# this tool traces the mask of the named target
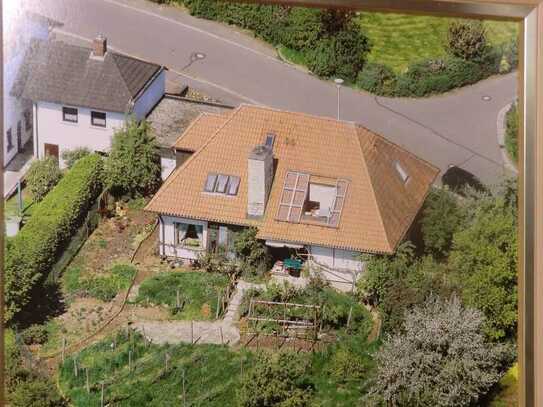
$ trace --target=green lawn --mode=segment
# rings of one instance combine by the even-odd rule
[[[373,48],[368,60],[373,62],[386,64],[398,72],[406,69],[409,64],[416,61],[429,58],[436,58],[445,55],[445,45],[450,18],[378,13],[361,13],[358,18],[361,26],[372,42]],[[518,28],[518,23],[506,22],[485,21],[489,40],[494,45],[503,44],[516,35]]]
[[[202,320],[215,318],[216,312],[218,293],[222,293],[228,284],[228,277],[221,274],[198,272],[166,272],[145,280],[141,284],[136,302],[144,304],[148,301],[153,304],[162,305],[166,306],[172,312],[172,316],[176,319],[183,319]],[[183,304],[181,310],[175,310],[178,290],[181,304]]]
[[[5,201],[4,212],[5,219],[6,218],[17,216],[19,212],[18,207],[18,196],[16,192],[12,197]],[[23,188],[22,191],[23,207],[23,211],[25,216],[30,216],[35,206],[33,203],[31,195],[27,188]]]
[[[488,404],[488,407],[503,407],[518,406],[518,363],[515,363],[503,377],[498,384],[495,394],[492,399]]]

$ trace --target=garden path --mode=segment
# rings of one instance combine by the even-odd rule
[[[140,321],[136,322],[131,326],[138,331],[151,342],[158,344],[176,344],[184,342],[189,343],[227,344],[232,345],[238,342],[240,338],[239,328],[235,325],[239,317],[238,312],[245,290],[252,288],[263,288],[264,284],[258,284],[250,283],[240,280],[232,297],[227,308],[224,319],[215,321]]]

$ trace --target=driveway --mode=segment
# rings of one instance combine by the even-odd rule
[[[65,24],[58,33],[80,40],[92,39],[98,33],[106,34],[109,43],[114,49],[168,66],[172,75],[177,75],[188,84],[201,88],[229,103],[247,102],[266,105],[282,109],[306,112],[312,114],[335,117],[337,109],[337,92],[334,84],[320,80],[278,60],[273,49],[243,32],[217,23],[194,18],[179,9],[160,6],[140,0],[29,0],[35,10]],[[506,171],[496,137],[498,112],[516,96],[516,74],[510,74],[486,80],[475,85],[441,96],[418,100],[382,98],[345,88],[341,89],[341,119],[359,122],[445,170],[451,165],[458,165],[477,176],[485,183],[493,183]],[[205,54],[205,58],[191,62],[191,55],[197,52]],[[484,101],[482,96],[489,96],[490,100]]]

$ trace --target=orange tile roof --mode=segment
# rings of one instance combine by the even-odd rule
[[[398,146],[354,123],[249,105],[242,105],[221,121],[204,115],[199,118],[199,124],[190,127],[180,139],[182,146],[185,139],[203,141],[196,153],[171,175],[145,208],[150,211],[175,216],[241,225],[253,225],[259,228],[258,238],[297,243],[319,245],[363,252],[392,253],[403,237],[421,206],[431,185],[440,170]],[[335,228],[312,224],[283,222],[276,219],[286,171],[297,171],[310,174],[315,182],[332,179],[347,179],[349,183],[339,226]],[[254,147],[264,142],[266,134],[272,130],[276,135],[273,151],[277,166],[264,217],[259,220],[247,219],[247,157]],[[241,181],[237,197],[204,193],[203,188],[207,175],[211,172],[240,176]],[[409,180],[404,184],[394,167],[395,160],[409,173]]]
[[[216,114],[208,113],[204,112],[197,117],[188,127],[184,133],[177,140],[175,144],[176,149],[196,152],[212,134],[216,132],[219,127],[228,119],[230,113]]]

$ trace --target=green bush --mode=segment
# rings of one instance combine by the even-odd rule
[[[116,131],[113,137],[111,150],[104,164],[105,183],[112,193],[119,196],[126,194],[133,196],[146,195],[155,191],[160,182],[160,158],[156,141],[151,131],[149,123],[145,121],[137,122],[131,118],[123,128]]]
[[[126,264],[116,264],[109,271],[109,275],[105,276],[95,276],[85,279],[80,280],[79,284],[82,290],[92,297],[99,299],[106,302],[112,300],[120,291],[128,289],[135,274],[136,270],[134,266]]]
[[[264,243],[256,238],[258,230],[255,228],[245,228],[236,234],[234,241],[234,251],[238,259],[240,259],[243,263],[245,272],[251,275],[261,275],[265,273],[270,265],[270,257],[267,248]]]
[[[13,407],[60,407],[68,405],[67,401],[60,395],[54,383],[46,378],[31,375],[28,380],[26,380],[19,382],[8,396],[9,405]]]
[[[48,333],[45,325],[33,324],[27,328],[22,331],[21,335],[23,342],[27,345],[38,344],[42,344],[46,342],[48,338]]]
[[[62,175],[57,162],[53,157],[46,157],[46,158],[33,161],[30,166],[26,176],[26,184],[35,202],[40,202],[47,194],[61,179]]]
[[[5,274],[5,280],[6,322],[10,320],[29,303],[33,288],[39,288],[39,283],[43,281],[73,234],[81,224],[88,210],[95,200],[101,190],[102,160],[100,156],[92,154],[76,162],[74,166],[34,210],[33,215],[25,226],[14,238],[6,239]]]
[[[249,407],[265,407],[269,406],[292,407],[300,407],[309,405],[313,394],[314,390],[307,374],[310,367],[309,360],[303,355],[291,352],[283,352],[278,354],[268,355],[264,353],[258,354],[249,371],[242,379],[239,394],[239,405]]]
[[[90,154],[91,154],[91,152],[88,148],[84,147],[80,147],[72,150],[64,150],[62,153],[61,157],[64,161],[65,165],[69,168],[73,166],[76,161]]]
[[[375,94],[382,95],[389,95],[393,94],[396,83],[396,75],[391,68],[384,64],[372,63],[367,63],[359,73],[357,79],[357,85],[362,89]]]
[[[455,21],[450,24],[448,29],[447,46],[448,53],[454,57],[460,58],[469,61],[479,58],[484,54],[487,47],[486,31],[481,21],[473,20],[469,21]]]
[[[516,163],[518,162],[518,139],[519,123],[518,110],[517,103],[513,103],[511,107],[508,111],[505,118],[505,143],[506,149],[510,156],[512,160]]]

